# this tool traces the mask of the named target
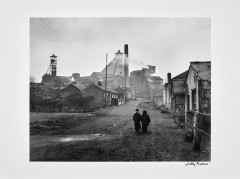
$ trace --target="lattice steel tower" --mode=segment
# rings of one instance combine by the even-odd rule
[[[57,57],[54,53],[51,57],[50,55],[50,65],[46,73],[47,74],[51,76],[56,76],[57,70]]]

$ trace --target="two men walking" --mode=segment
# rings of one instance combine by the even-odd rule
[[[143,133],[147,133],[147,127],[151,121],[149,115],[147,115],[147,112],[148,111],[144,110],[142,115],[140,115],[139,110],[140,109],[136,109],[136,113],[133,115],[133,119],[135,127],[136,132],[139,133],[139,131],[141,128],[141,126],[140,122],[142,123],[142,127]]]

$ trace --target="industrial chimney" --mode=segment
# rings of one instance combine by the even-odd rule
[[[167,83],[170,83],[171,79],[171,73],[168,73],[167,76]]]
[[[128,44],[125,44],[124,47],[124,75],[126,79],[128,76],[129,69],[128,62],[128,55],[129,57],[128,50]]]
[[[97,83],[98,86],[102,86],[102,81],[99,80]]]
[[[124,47],[124,53],[128,58],[128,44],[125,44]]]
[[[80,74],[78,73],[73,73],[72,76],[74,79],[79,79],[80,78]]]
[[[124,96],[124,100],[126,104],[127,101],[127,84],[129,84],[129,80],[128,75],[129,71],[128,60],[129,55],[128,52],[128,44],[125,44],[124,47],[124,85],[125,89],[124,92],[125,90]]]

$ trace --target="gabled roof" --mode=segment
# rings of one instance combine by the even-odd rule
[[[114,93],[116,93],[117,95],[118,92],[110,88],[107,88],[107,91]]]
[[[107,88],[106,90],[107,92],[116,93],[116,94],[119,93],[114,90],[108,87]],[[105,91],[105,87],[100,86],[96,84],[92,83],[91,85],[97,86],[96,87],[101,89],[101,90]]]
[[[94,77],[102,77],[102,73],[100,72],[94,72],[89,76]]]
[[[188,73],[188,70],[178,75],[173,78],[172,79],[172,80],[179,79],[185,79]]]
[[[81,91],[86,88],[85,86],[78,84],[74,84],[72,83],[68,85],[60,91],[62,91],[62,92],[70,88],[71,88],[71,86],[75,88],[76,88]]]
[[[85,86],[78,83],[74,84],[72,82],[72,86],[73,85],[82,91],[82,90],[86,88]]]
[[[201,62],[198,61],[194,62],[190,62],[190,66],[192,66],[192,67],[197,74],[199,79],[202,80],[206,80],[211,81],[211,62],[209,61],[203,61]]]

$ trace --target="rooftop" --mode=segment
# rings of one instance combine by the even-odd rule
[[[54,54],[51,56],[49,57],[58,57]]]
[[[122,51],[121,53],[119,49],[118,52],[114,53],[117,55],[118,54],[123,54]]]
[[[211,81],[211,62],[209,61],[203,61],[201,62],[198,61],[194,62],[190,62],[190,64],[194,70],[195,70],[198,75],[198,78],[201,80],[206,80]]]
[[[178,75],[171,79],[174,79],[172,80],[177,79],[185,79],[188,73],[188,70]]]
[[[72,83],[72,85],[73,85],[82,91],[82,90],[86,88],[86,87],[78,83],[74,83],[76,84]]]
[[[108,87],[107,88],[106,90],[109,92],[115,93],[119,93],[114,90]],[[101,89],[105,91],[105,87],[97,85],[97,84],[92,83],[92,85],[94,85]]]

